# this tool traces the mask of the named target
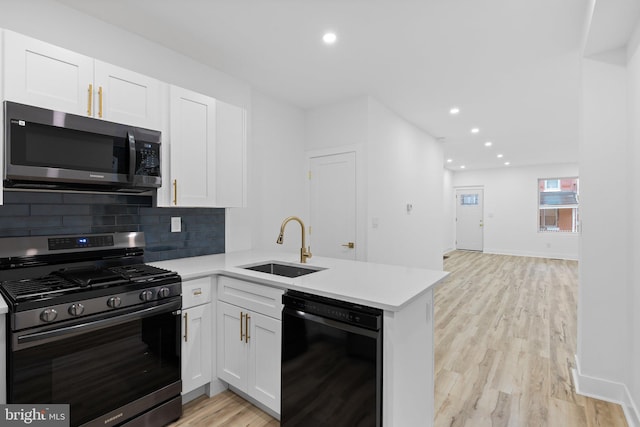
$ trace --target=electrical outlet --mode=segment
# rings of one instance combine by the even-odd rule
[[[171,217],[171,232],[181,232],[181,217]]]

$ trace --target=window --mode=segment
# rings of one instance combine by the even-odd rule
[[[545,192],[554,191],[561,191],[560,179],[547,179],[545,180],[544,181],[544,190]]]
[[[462,194],[460,198],[460,204],[463,205],[478,205],[479,201],[478,198],[478,194]]]
[[[578,178],[549,178],[538,180],[539,217],[539,231],[544,232],[577,232],[579,223],[579,182]]]

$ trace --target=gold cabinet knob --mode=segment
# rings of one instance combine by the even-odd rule
[[[346,247],[350,249],[356,248],[355,247],[355,243],[353,242],[348,242],[347,244],[343,244],[340,246]]]

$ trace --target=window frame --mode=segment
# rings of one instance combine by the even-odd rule
[[[537,233],[551,233],[567,235],[576,234],[580,232],[580,219],[579,210],[580,206],[579,193],[580,186],[579,181],[579,176],[568,176],[564,177],[560,177],[538,178],[537,183]],[[575,192],[574,192],[576,203],[552,205],[542,205],[542,193],[554,193],[562,191],[562,180],[573,180],[575,183]],[[560,216],[560,210],[571,209],[571,222],[572,220],[571,230],[561,230],[558,225]],[[557,229],[547,229],[546,224],[543,230],[543,210],[555,210],[556,226],[549,226]],[[554,186],[550,187],[547,185],[548,181],[557,181],[557,187]],[[544,217],[546,218],[547,216],[545,212]],[[540,183],[544,180],[544,184]]]

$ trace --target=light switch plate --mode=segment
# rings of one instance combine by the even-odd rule
[[[181,217],[171,217],[171,232],[181,232]]]

